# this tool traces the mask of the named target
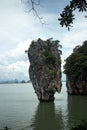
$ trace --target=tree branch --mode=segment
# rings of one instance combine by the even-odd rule
[[[31,9],[30,9],[27,11],[24,12],[30,12],[28,13],[33,12],[33,14],[36,20],[37,17],[38,19],[39,20],[41,24],[45,24],[44,20],[43,22],[43,17],[40,17],[40,16],[36,9],[36,6],[40,6],[40,0],[37,0],[37,2],[34,0],[27,0],[26,2],[28,5],[30,1],[31,3]],[[21,0],[24,1],[26,0]]]
[[[60,18],[58,20],[60,21],[60,25],[63,27],[64,26],[68,28],[69,31],[71,26],[72,27],[71,25],[73,24],[73,20],[75,20],[75,18],[73,12],[73,11],[77,9],[80,11],[78,12],[83,12],[83,11],[87,12],[87,1],[85,0],[71,0],[69,5],[66,6],[60,15]],[[86,15],[85,17],[87,17]]]

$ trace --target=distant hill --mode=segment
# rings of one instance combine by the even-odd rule
[[[30,80],[26,81],[25,80],[19,81],[16,79],[12,80],[5,80],[7,81],[3,80],[5,81],[0,81],[0,84],[7,84],[20,83],[31,83],[31,81]]]
[[[5,80],[7,81],[3,80],[5,81],[0,81],[0,84],[7,84],[20,83],[31,83],[31,81],[29,80],[27,81],[23,80],[19,81],[18,79],[13,79],[15,80]],[[62,74],[62,81],[65,82],[66,82],[66,76],[63,72]]]

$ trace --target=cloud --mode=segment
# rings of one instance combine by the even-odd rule
[[[8,68],[7,68],[9,73],[11,77],[10,78],[12,77],[14,80],[15,77],[22,80],[23,79],[28,79],[29,75],[28,75],[29,61],[28,60],[26,61],[18,61],[14,63],[9,65]]]
[[[25,55],[25,50],[29,50],[28,49],[31,43],[31,40],[26,40],[26,41],[18,43],[16,47],[16,48],[9,50],[9,53],[8,51],[7,55],[9,58],[10,59],[14,62],[16,59],[16,61],[19,60],[19,61],[23,60],[27,60],[28,58],[26,54]]]
[[[22,42],[18,43],[16,48],[9,50],[10,51],[4,54],[0,54],[0,80],[6,80],[15,79],[15,78],[19,80],[26,79],[24,80],[28,80],[29,76],[28,74],[29,62],[28,57],[25,53],[25,49],[26,51],[29,47],[31,42],[29,41],[31,40],[29,40]]]
[[[44,40],[45,40],[52,37],[59,40],[61,45],[63,46],[63,53],[62,58],[63,60],[72,53],[73,48],[77,45],[80,44],[80,46],[85,39],[86,41],[87,35],[87,19],[83,18],[83,14],[76,15],[76,20],[74,23],[74,25],[72,29],[71,27],[71,31],[67,31],[67,29],[65,28],[61,28],[60,23],[59,25],[58,19],[59,11],[63,9],[64,5],[68,3],[68,0],[66,0],[66,2],[62,3],[61,0],[57,1],[52,3],[52,0],[51,1],[50,3],[45,0],[42,4],[45,6],[40,8],[39,7],[40,15],[43,16],[44,16],[43,19],[46,23],[45,25],[42,25],[38,19],[33,16],[33,13],[29,13],[29,14],[24,12],[24,5],[22,5],[22,3],[17,0],[12,0],[8,1],[5,0],[1,1],[0,2],[0,48],[1,46],[0,53],[0,79],[12,78],[16,78],[16,77],[20,79],[28,77],[27,72],[29,64],[28,63],[28,58],[26,54],[25,55],[25,51],[29,46],[31,41],[36,39],[41,38]],[[57,8],[58,10],[58,15],[57,12]],[[41,8],[41,12],[40,10]]]
[[[24,80],[22,79],[28,80],[29,77],[28,72],[29,64],[28,60],[26,61],[18,61],[14,63],[7,65],[2,66],[4,65],[0,65],[0,80],[14,80],[12,79]]]
[[[64,47],[68,47],[73,48],[78,45],[82,45],[82,44],[86,39],[87,41],[87,28],[86,27],[87,23],[86,18],[84,22],[84,20],[80,20],[80,21],[75,23],[75,27],[71,28],[71,31],[67,32],[68,33],[63,33],[63,34],[62,38],[61,43],[63,46]]]
[[[67,33],[69,34],[64,34],[63,39],[62,37],[61,43],[63,46],[64,47],[70,47],[74,48],[75,46],[83,43],[83,41],[87,39],[86,37],[87,31],[83,31],[79,32],[78,33],[74,31],[75,32],[69,33],[71,34]]]
[[[8,62],[6,56],[2,54],[0,54],[0,65],[4,65],[4,66],[8,65]]]

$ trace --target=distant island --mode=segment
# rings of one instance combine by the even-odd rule
[[[15,80],[12,80],[0,81],[0,84],[8,84],[21,83],[31,83],[31,81],[29,80],[26,81],[24,80],[19,81],[18,79],[13,79]]]
[[[30,78],[29,80],[26,80],[22,79],[24,80],[12,79],[13,80],[9,79],[11,80],[0,80],[0,84],[8,84],[21,83],[31,83],[31,82]],[[66,75],[62,73],[62,82],[66,82]]]

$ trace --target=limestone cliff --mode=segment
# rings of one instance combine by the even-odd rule
[[[61,90],[61,65],[60,50],[58,50],[59,42],[59,41],[55,40],[57,41],[51,41],[53,40],[49,39],[46,41],[44,41],[40,39],[36,40],[38,41],[32,41],[32,42],[29,49],[28,50],[28,55],[30,63],[29,73],[31,81],[32,81],[33,87],[35,91],[35,93],[36,93],[39,100],[40,101],[47,101],[45,102],[53,101],[54,99],[54,95],[56,91],[60,92]]]
[[[64,65],[65,70],[64,71],[66,75],[66,82],[67,90],[69,94],[80,95],[87,95],[87,41],[85,41],[82,46],[76,46],[73,51],[73,52],[66,60],[65,67]]]
[[[78,81],[73,81],[67,74],[66,82],[67,90],[68,94],[75,95],[87,95],[87,78],[86,80],[81,77],[83,76],[79,76],[78,80],[77,78],[76,80]]]

